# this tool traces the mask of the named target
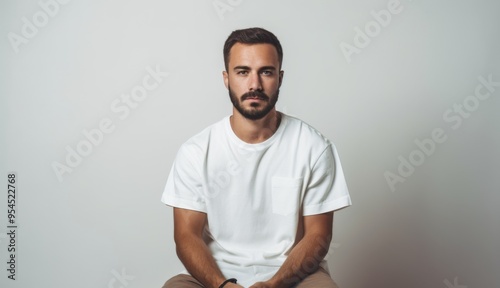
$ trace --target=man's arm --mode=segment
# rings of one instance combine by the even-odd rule
[[[292,250],[286,260],[276,274],[269,280],[265,282],[257,282],[249,288],[272,288],[291,287],[295,285],[310,274],[314,273],[318,268],[320,263],[327,254],[332,236],[333,212],[308,216],[304,216],[304,236]]]
[[[226,280],[217,265],[207,245],[203,240],[203,231],[207,221],[207,217],[205,213],[196,211],[178,208],[174,208],[174,238],[176,245],[176,251],[179,258],[190,274],[203,284],[206,288],[218,288],[221,283]],[[243,287],[237,284],[229,283],[224,286],[225,288],[236,287]]]

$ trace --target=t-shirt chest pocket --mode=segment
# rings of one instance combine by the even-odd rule
[[[286,216],[294,214],[297,214],[300,208],[300,204],[302,184],[303,178],[280,177],[274,176],[272,179],[272,212],[275,214]]]

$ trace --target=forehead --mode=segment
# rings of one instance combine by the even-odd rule
[[[276,49],[273,45],[265,43],[259,44],[250,44],[236,43],[231,49],[229,54],[229,67],[242,66],[256,67],[263,66],[275,66],[277,69],[279,65],[279,59],[278,54]]]

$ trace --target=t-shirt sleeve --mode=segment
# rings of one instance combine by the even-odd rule
[[[206,213],[206,206],[203,194],[202,178],[200,172],[200,164],[196,157],[197,153],[189,146],[183,145],[179,150],[168,177],[167,181],[161,200],[164,204],[174,207],[198,211]]]
[[[312,171],[305,193],[303,205],[303,214],[304,216],[324,213],[337,210],[351,205],[351,201],[339,157],[336,149],[334,145],[330,143],[320,156],[314,165]]]

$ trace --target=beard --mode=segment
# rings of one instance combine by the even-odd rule
[[[240,97],[237,97],[228,84],[228,89],[231,102],[238,112],[244,117],[250,120],[257,120],[261,119],[265,116],[274,108],[279,96],[279,88],[273,96],[269,96],[263,92],[259,91],[253,91],[245,93]],[[242,102],[249,98],[257,98],[266,102],[264,105],[258,103],[251,103],[250,108],[245,108],[242,106]]]

